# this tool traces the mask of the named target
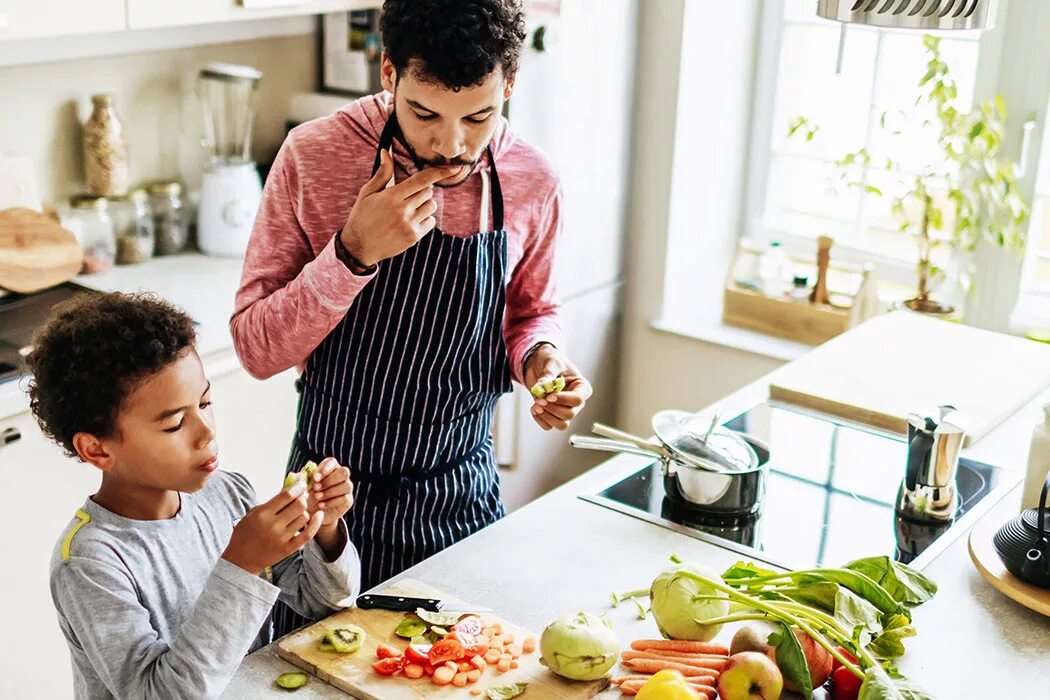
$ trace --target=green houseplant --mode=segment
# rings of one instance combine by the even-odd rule
[[[860,177],[866,168],[878,165],[896,177],[899,194],[889,197],[894,220],[901,232],[914,234],[917,242],[917,295],[903,304],[910,309],[930,313],[950,312],[951,308],[930,298],[934,280],[945,275],[934,263],[933,250],[946,245],[966,262],[956,271],[962,288],[969,289],[973,254],[983,241],[1003,249],[1022,250],[1025,243],[1025,224],[1029,209],[1019,189],[1015,164],[1003,155],[1006,108],[1001,96],[981,103],[966,111],[957,105],[957,86],[941,54],[939,37],[926,34],[923,44],[928,58],[927,71],[920,81],[916,107],[927,106],[930,116],[918,122],[904,114],[882,114],[879,126],[891,137],[899,137],[908,129],[918,129],[924,138],[935,139],[944,161],[917,174],[906,172],[897,161],[890,158],[876,165],[866,148],[850,153],[835,161],[844,184],[863,188],[877,197],[889,196]],[[812,141],[819,127],[801,115],[790,121],[787,135]]]

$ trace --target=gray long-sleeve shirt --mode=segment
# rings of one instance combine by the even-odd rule
[[[268,642],[270,610],[278,597],[307,618],[319,618],[343,606],[359,593],[360,567],[357,551],[347,538],[345,549],[335,561],[329,563],[315,541],[273,567],[267,575],[255,576],[221,558],[236,523],[256,502],[251,484],[242,475],[217,471],[199,492],[181,495],[181,510],[173,519],[152,521],[133,520],[119,516],[88,499],[55,547],[51,567],[51,590],[61,627],[71,651],[76,699],[128,698],[216,698],[222,693],[246,653]]]

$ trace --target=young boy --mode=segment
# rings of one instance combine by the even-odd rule
[[[31,407],[43,430],[70,454],[102,471],[98,493],[88,498],[56,545],[51,564],[51,592],[73,659],[76,698],[215,698],[222,693],[245,654],[268,641],[268,616],[278,597],[307,618],[323,617],[359,593],[360,563],[341,518],[354,502],[348,470],[330,459],[323,461],[309,486],[298,483],[257,507],[251,484],[240,474],[220,471],[208,383],[194,346],[195,332],[191,319],[176,308],[148,296],[108,294],[79,297],[56,307],[29,355]]]

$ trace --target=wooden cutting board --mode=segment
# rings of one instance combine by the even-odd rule
[[[381,610],[364,610],[350,608],[283,638],[278,642],[278,652],[281,657],[328,683],[362,700],[416,700],[427,697],[474,700],[478,697],[469,692],[474,688],[481,690],[517,682],[528,682],[528,689],[520,697],[524,700],[580,700],[592,698],[607,686],[607,680],[587,682],[571,682],[556,676],[539,663],[539,651],[520,657],[520,667],[501,674],[489,667],[478,683],[463,688],[434,686],[428,677],[412,681],[404,677],[381,677],[372,670],[377,645],[384,642],[404,649],[407,641],[394,635],[394,629],[404,617],[404,613]],[[317,644],[327,629],[353,624],[365,629],[367,637],[363,647],[352,655],[339,655],[321,651]],[[452,603],[456,598],[415,580],[404,579],[381,591],[382,593],[441,599]],[[518,640],[537,635],[491,614],[480,614],[485,625],[498,622]]]
[[[82,251],[74,235],[49,216],[29,209],[13,208],[0,211],[0,287],[19,293],[27,294],[45,289],[69,280],[80,271],[82,264]]]
[[[779,371],[770,385],[770,398],[897,433],[907,433],[907,413],[946,404],[955,406],[966,418],[967,445],[977,441],[1050,384],[1050,345],[930,318],[905,310],[879,316],[828,342]]]

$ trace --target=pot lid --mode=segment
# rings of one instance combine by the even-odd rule
[[[653,430],[662,442],[671,450],[712,471],[723,472],[748,472],[760,466],[756,452],[739,433],[720,426],[711,427],[711,421],[698,418],[697,414],[678,410],[665,410],[656,414],[653,419]]]

